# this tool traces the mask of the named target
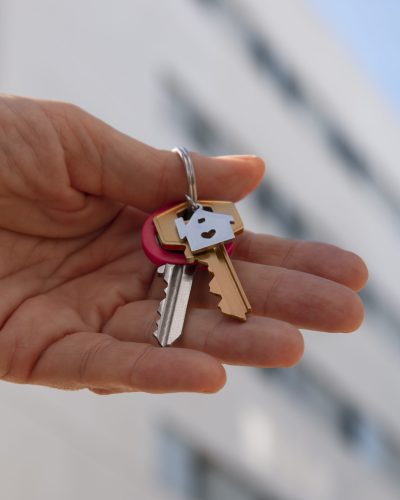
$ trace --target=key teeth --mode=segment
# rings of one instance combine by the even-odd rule
[[[229,314],[225,312],[228,308],[222,295],[222,293],[217,281],[214,275],[209,283],[209,289],[211,293],[221,298],[217,305],[221,312],[230,316],[233,316],[244,321],[246,321],[247,318],[245,313],[241,315],[231,314]]]
[[[218,295],[222,297],[222,295],[218,282],[215,277],[214,275],[209,283],[209,288],[210,292],[216,295]]]
[[[221,299],[217,304],[219,309],[223,312],[223,305],[224,299],[223,299],[221,290],[215,277],[214,275],[209,283],[209,289],[211,293],[215,295],[220,297]]]
[[[157,311],[157,315],[158,313],[159,317],[155,324],[156,328],[154,332],[153,331],[153,335],[157,340],[162,347],[164,347],[168,345],[167,341],[162,341],[159,336],[160,322],[163,310],[166,302],[166,298],[168,293],[169,284],[169,280],[166,277],[164,272],[165,268],[165,266],[160,266],[157,271],[157,272],[163,279],[166,284],[165,289],[164,287],[163,292],[165,296],[160,302]]]

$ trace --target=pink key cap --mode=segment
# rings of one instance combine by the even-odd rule
[[[141,235],[142,249],[143,247],[144,252],[151,262],[158,266],[166,264],[187,265],[187,263],[183,252],[176,252],[163,249],[158,242],[156,229],[153,221],[154,217],[171,207],[176,205],[179,203],[172,203],[150,214],[146,220],[142,228]],[[233,241],[225,245],[229,255],[233,253],[234,246]]]

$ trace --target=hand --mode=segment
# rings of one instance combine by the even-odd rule
[[[269,367],[290,366],[298,361],[303,351],[303,339],[297,328],[349,332],[359,326],[363,317],[362,305],[355,291],[363,286],[367,277],[365,265],[356,255],[325,244],[291,241],[269,236],[246,233],[238,239],[233,262],[254,310],[245,324],[228,318],[217,309],[205,279],[195,285],[184,333],[176,347],[159,348],[152,334],[160,295],[156,296],[155,266],[148,261],[141,249],[140,230],[147,213],[171,201],[182,200],[187,188],[183,165],[175,153],[154,149],[122,134],[78,108],[68,104],[0,96],[0,378],[12,382],[38,384],[68,389],[88,388],[100,394],[125,391],[169,392],[176,391],[214,392],[224,386],[225,374],[222,363]],[[199,194],[202,198],[238,200],[255,188],[263,176],[263,162],[255,157],[206,158],[193,153]]]

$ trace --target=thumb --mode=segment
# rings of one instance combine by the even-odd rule
[[[131,138],[76,107],[63,104],[67,107],[69,132],[62,135],[63,143],[72,187],[80,191],[134,206],[145,211],[150,211],[169,202],[183,200],[188,190],[186,175],[182,161],[176,153],[156,149]],[[264,163],[260,158],[253,156],[206,157],[193,152],[191,155],[195,170],[198,195],[200,199],[220,199],[236,201],[252,191],[260,182],[264,173]],[[72,138],[69,144],[65,144],[69,139],[69,133]]]

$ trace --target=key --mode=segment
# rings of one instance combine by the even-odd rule
[[[210,292],[221,297],[221,300],[218,305],[221,311],[225,314],[245,321],[247,313],[251,312],[251,307],[236,272],[223,244],[219,243],[216,247],[200,253],[196,255],[198,262],[207,266],[209,271],[213,276],[209,284]]]
[[[167,263],[157,269],[157,273],[162,276],[167,285],[165,289],[165,298],[161,300],[158,310],[160,317],[156,324],[156,329],[153,334],[157,339],[162,347],[169,346],[181,336],[183,330],[187,308],[193,281],[195,266],[191,265],[185,265],[169,264]]]
[[[196,265],[187,264],[184,254],[180,252],[168,252],[161,247],[158,241],[156,231],[153,220],[156,215],[165,211],[165,208],[150,215],[143,226],[141,236],[143,250],[149,259],[158,266],[157,274],[163,278],[166,284],[165,291],[165,297],[161,300],[158,310],[159,318],[156,324],[156,329],[153,334],[156,338],[162,347],[168,346],[175,342],[182,334],[186,313],[188,303],[192,286],[194,273]]]
[[[221,297],[218,307],[225,314],[246,321],[246,314],[250,312],[251,307],[223,243],[232,239],[244,229],[240,216],[234,204],[230,202],[214,201],[201,201],[201,208],[185,217],[186,203],[170,208],[154,217],[154,224],[156,228],[160,244],[166,249],[183,251],[188,263],[197,262],[207,266],[208,270],[213,276],[209,284],[210,292]]]
[[[153,222],[155,217],[160,213],[164,213],[168,209],[164,208],[155,212],[148,217],[143,226],[141,236],[143,249],[148,258],[158,267],[157,274],[163,277],[166,284],[165,293],[165,297],[160,303],[158,311],[160,317],[156,324],[156,329],[153,334],[159,342],[161,346],[169,346],[181,336],[183,329],[187,307],[192,285],[196,266],[192,264],[188,264],[185,256],[183,252],[174,252],[163,249],[158,240],[156,228]],[[233,244],[227,244],[227,252],[231,253],[233,249]],[[183,209],[188,206],[184,203],[180,205]]]

